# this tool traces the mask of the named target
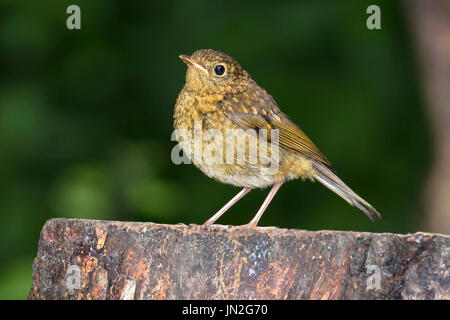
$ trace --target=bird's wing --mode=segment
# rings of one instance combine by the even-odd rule
[[[250,129],[278,129],[279,141],[279,146],[285,149],[300,153],[306,157],[322,163],[327,167],[334,170],[328,160],[318,149],[314,144],[298,126],[286,115],[279,109],[272,97],[264,91],[264,95],[261,99],[261,95],[254,97],[252,95],[238,96],[234,95],[232,99],[225,99],[221,101],[222,110],[230,120],[240,127],[245,130]]]

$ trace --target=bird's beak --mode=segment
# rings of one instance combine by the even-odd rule
[[[190,56],[184,55],[179,55],[179,57],[188,67],[192,67],[196,69],[205,72],[207,75],[208,73],[208,71],[203,67],[199,64],[194,61]]]

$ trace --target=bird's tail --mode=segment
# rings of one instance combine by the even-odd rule
[[[345,200],[351,205],[356,207],[362,211],[373,221],[377,218],[381,218],[379,212],[363,199],[354,192],[328,168],[324,165],[318,162],[313,161],[313,166],[315,170],[314,178],[318,180],[322,184]]]

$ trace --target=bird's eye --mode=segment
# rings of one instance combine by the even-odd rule
[[[225,74],[226,69],[224,65],[223,64],[219,64],[214,67],[214,73],[219,76],[221,76]]]

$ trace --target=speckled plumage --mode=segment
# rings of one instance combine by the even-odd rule
[[[208,176],[221,182],[250,189],[267,187],[288,180],[299,178],[312,180],[316,179],[345,199],[349,203],[358,207],[372,218],[379,215],[377,211],[348,188],[334,173],[330,163],[327,159],[297,125],[282,112],[272,97],[252,79],[248,73],[231,57],[221,52],[209,49],[197,50],[192,56],[179,56],[188,66],[185,84],[177,99],[174,112],[174,128],[185,130],[193,136],[195,122],[199,123],[203,132],[210,129],[219,130],[225,138],[227,130],[251,129],[255,131],[276,129],[279,135],[275,142],[279,148],[278,171],[266,170],[267,161],[274,160],[270,146],[267,157],[258,159],[257,163],[251,163],[246,159],[245,163],[219,163],[204,161],[194,164]],[[193,147],[193,139],[178,138],[181,148],[185,151]],[[222,75],[216,75],[215,68],[221,64],[226,72]],[[214,141],[203,141],[202,150],[208,149]],[[251,149],[246,145],[247,158],[252,153]],[[259,139],[256,139],[257,149],[259,151]],[[271,137],[269,132],[269,143]]]

